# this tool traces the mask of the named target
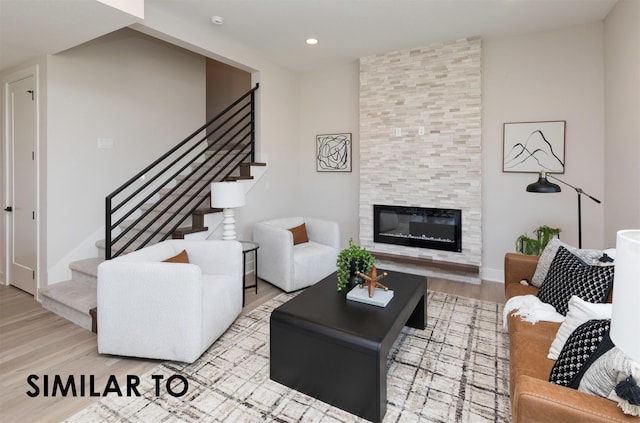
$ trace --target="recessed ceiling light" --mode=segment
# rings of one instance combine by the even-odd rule
[[[310,45],[314,45],[318,44],[318,40],[315,38],[308,38],[306,41],[307,44]]]
[[[211,19],[212,24],[221,25],[225,22],[224,21],[223,17],[219,16],[212,16]]]

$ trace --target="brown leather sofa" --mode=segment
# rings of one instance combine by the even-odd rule
[[[639,418],[624,414],[618,407],[616,402],[572,389],[550,383],[548,378],[555,361],[547,358],[548,351],[561,324],[541,321],[535,324],[522,321],[519,316],[508,316],[508,325],[510,340],[510,390],[512,419],[513,423],[590,422],[640,422]],[[539,257],[508,253],[505,256],[505,292],[507,300],[517,295],[537,294],[537,288],[520,284],[521,279],[531,280]]]

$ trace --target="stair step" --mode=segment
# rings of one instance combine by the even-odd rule
[[[206,176],[209,175],[212,177],[216,175],[216,173],[223,172],[225,168],[224,166],[215,166],[209,170],[210,164],[205,164],[202,168],[195,170],[185,174],[179,175],[175,178],[177,181],[190,180],[190,181],[197,180],[201,180],[206,179]]]
[[[166,233],[170,226],[179,223],[184,223],[189,224],[188,218],[190,217],[190,213],[186,210],[179,212],[170,219],[169,219],[175,212],[171,213],[166,211],[159,210],[151,212],[142,218],[136,219],[129,219],[120,223],[119,226],[122,231],[126,231],[130,233],[137,233],[148,225],[150,225],[146,230],[146,232],[155,232],[158,228],[162,232]],[[199,203],[190,204],[191,208]]]
[[[148,215],[135,225],[129,232],[132,236],[153,220],[160,214],[172,214],[178,212],[178,214],[172,221],[174,224],[180,222],[186,214],[184,211],[179,211],[182,205],[180,201],[173,205],[167,210],[163,210],[166,206],[178,197],[183,195],[184,190],[179,188],[174,193],[167,195],[170,189],[165,189],[161,190],[162,198],[156,203],[143,204],[140,209],[144,213],[155,208],[157,210],[151,210]],[[192,227],[185,226],[176,230],[172,237],[180,237],[185,234],[199,232],[201,227],[205,225],[197,219],[199,215],[219,211],[211,208],[211,211],[197,211],[192,214]],[[241,163],[239,169],[240,176],[232,176],[225,179],[230,181],[249,180],[254,178],[251,175],[251,166],[266,166],[266,163],[252,162],[250,163]],[[209,195],[208,188],[206,192],[202,192],[195,198],[190,201],[186,209],[205,203]],[[199,174],[204,174],[202,170],[178,177],[183,181],[187,181],[194,177],[197,179]],[[132,225],[135,219],[123,221],[120,225],[124,231]],[[161,226],[153,224],[147,230],[154,231]],[[199,186],[189,189],[189,193],[194,193],[199,190]],[[97,247],[104,249],[104,244]],[[132,250],[135,248],[129,248],[126,250]]]
[[[176,204],[166,211],[162,210],[164,206],[160,205],[158,210],[149,210],[152,205],[143,205],[145,214],[148,210],[149,211],[149,214],[143,218],[132,228],[130,233],[137,233],[141,229],[161,215],[169,215],[175,213],[179,206]],[[200,207],[191,214],[191,216],[204,214],[215,213],[223,209]],[[199,198],[188,203],[186,210],[199,205],[203,206],[210,203],[207,201],[203,201]],[[123,231],[130,227],[136,219],[124,220],[119,226],[120,226]],[[184,210],[171,220],[172,223],[176,223],[189,213]],[[148,230],[154,231],[159,228],[159,224],[153,223]],[[196,221],[192,221],[192,225],[199,226]],[[189,224],[188,220],[184,219],[187,226]]]
[[[223,212],[223,209],[221,208],[202,208],[194,211],[193,214],[197,215],[201,215],[214,213]]]
[[[40,291],[43,307],[80,326],[88,330],[92,329],[92,319],[89,313],[90,308],[97,307],[97,289],[95,285],[72,279],[54,284]]]
[[[186,207],[182,207],[183,205],[180,201],[172,205],[166,210],[164,210],[170,203],[175,198],[173,197],[170,199],[164,198],[159,201],[155,203],[146,203],[140,206],[140,211],[144,213],[151,210],[149,214],[164,214],[168,213],[171,214],[175,212],[180,210],[181,212],[194,206],[196,207],[202,203],[209,203],[203,197],[199,197],[194,199],[187,203],[188,204]]]
[[[159,202],[163,202],[164,204],[168,204],[173,202],[177,198],[182,198],[184,197],[183,193],[179,192],[175,192],[175,193],[164,195]],[[210,193],[210,188],[207,188],[206,190],[194,196],[193,200],[201,201],[205,201],[205,199],[209,197]],[[180,200],[178,200],[174,205],[180,204]],[[195,193],[191,193],[190,196]]]
[[[69,266],[72,272],[72,279],[80,282],[87,283],[95,285],[97,281],[97,273],[99,264],[103,262],[105,258],[98,257],[75,261],[70,263]]]
[[[266,166],[266,163],[256,162],[244,162],[246,163],[241,163],[239,167],[241,177],[242,176],[251,176],[251,167],[254,166]]]
[[[185,235],[202,232],[204,232],[208,231],[208,227],[204,226],[202,227],[195,228],[191,227],[179,228],[175,231],[172,234],[172,238],[175,239],[184,239]]]
[[[112,247],[112,255],[116,252],[126,244],[132,238],[127,238],[126,236],[116,242]],[[122,255],[134,251],[140,247],[142,243],[141,239],[136,239],[133,243],[126,248],[124,252],[119,255]],[[100,254],[103,258],[105,255],[105,241],[104,239],[98,240],[95,244],[100,251]],[[159,242],[158,235],[153,240],[149,242],[149,245]],[[140,238],[147,238],[143,236]]]
[[[191,196],[193,195],[200,196],[204,196],[208,195],[209,191],[208,184],[203,187],[202,185],[198,186],[197,184],[187,190],[187,186],[191,184],[187,184],[184,186],[180,186],[168,188],[163,188],[159,190],[159,194],[164,197],[175,196],[180,195],[181,197],[185,195]]]
[[[216,213],[224,211],[220,208],[200,208],[202,209],[195,210],[192,214],[192,227],[187,227],[179,228],[173,232],[172,237],[174,239],[184,239],[184,235],[208,231],[208,227],[204,226],[204,216],[208,214]]]

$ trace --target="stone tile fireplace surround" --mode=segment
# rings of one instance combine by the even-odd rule
[[[432,262],[435,266],[396,263],[380,260],[385,267],[479,284],[482,252],[481,207],[481,39],[464,39],[453,42],[365,57],[360,60],[360,244],[372,252],[408,258],[415,263]],[[457,252],[379,243],[374,243],[373,236],[373,204],[383,204],[414,207],[462,209],[462,252]],[[448,264],[467,269],[476,269],[475,273],[466,271],[446,270]]]

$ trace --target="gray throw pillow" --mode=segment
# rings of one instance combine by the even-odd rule
[[[632,370],[632,362],[618,347],[614,347],[602,355],[587,369],[582,378],[578,387],[578,390],[591,394],[607,398],[618,383],[617,380],[619,372],[631,374]]]
[[[540,257],[535,272],[530,283],[539,289],[544,281],[553,260],[558,250],[561,246],[571,252],[587,265],[602,266],[609,266],[614,264],[611,262],[600,262],[600,258],[603,256],[604,252],[600,250],[590,249],[579,249],[562,242],[559,238],[554,238],[547,244]]]

